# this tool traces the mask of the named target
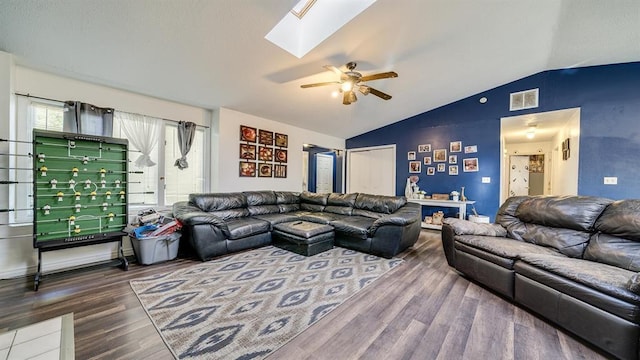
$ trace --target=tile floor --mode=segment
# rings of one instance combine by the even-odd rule
[[[73,328],[73,314],[66,314],[66,315],[30,325],[25,327],[0,334],[0,360],[63,360],[74,359]]]

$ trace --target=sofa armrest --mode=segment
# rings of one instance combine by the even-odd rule
[[[183,226],[191,226],[203,224],[209,224],[218,227],[227,238],[230,236],[230,232],[226,223],[223,219],[219,217],[204,211],[188,202],[178,202],[173,204],[173,214],[176,219],[183,223]]]
[[[442,221],[451,227],[452,230],[455,235],[473,235],[486,236],[505,237],[507,236],[507,232],[505,228],[498,224],[476,223],[466,220],[455,218],[446,218]]]
[[[640,295],[640,273],[635,273],[627,282],[626,286],[628,290],[636,294]]]
[[[420,204],[407,203],[406,205],[399,209],[394,213],[385,215],[378,219],[374,221],[370,229],[370,233],[371,235],[375,234],[376,230],[381,227],[387,225],[405,226],[410,225],[420,220]]]

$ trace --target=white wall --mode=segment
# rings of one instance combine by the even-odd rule
[[[213,116],[218,120],[219,140],[218,151],[216,160],[211,161],[217,165],[218,182],[217,191],[223,192],[271,189],[269,190],[301,191],[302,185],[303,143],[311,144],[332,149],[345,149],[345,139],[334,137],[282,123],[224,108],[220,108],[219,113]],[[288,135],[288,149],[287,178],[256,178],[239,177],[239,152],[240,125],[244,125]]]
[[[577,111],[560,131],[552,141],[553,151],[552,165],[553,169],[552,187],[554,195],[577,195],[578,189],[578,180],[579,152],[580,148],[579,144],[580,134],[580,111]],[[570,156],[568,160],[562,160],[562,143],[566,138],[570,138]]]
[[[209,126],[212,112],[209,110],[146,96],[121,90],[62,77],[14,65],[12,55],[0,52],[0,137],[4,137],[9,133],[10,119],[14,114],[9,105],[15,99],[14,92],[58,100],[79,100],[100,106],[113,107],[119,110],[173,120],[191,121],[201,125]],[[37,252],[33,249],[32,226],[8,226],[0,225],[0,279],[22,276],[35,273],[37,264]],[[80,247],[43,253],[43,272],[48,272],[110,259],[117,257],[116,242]],[[8,206],[6,185],[0,185],[0,209]],[[132,255],[130,244],[128,240],[124,241],[126,255]],[[6,213],[0,213],[0,223],[8,223]],[[0,178],[7,179],[7,170],[0,170]],[[0,152],[7,152],[6,143],[0,143]],[[6,160],[0,155],[0,165]],[[21,237],[15,236],[28,235]]]

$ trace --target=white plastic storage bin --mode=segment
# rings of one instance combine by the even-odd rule
[[[181,234],[180,232],[175,232],[171,234],[153,237],[137,238],[130,236],[133,249],[139,264],[149,265],[156,263],[175,259],[177,256]]]

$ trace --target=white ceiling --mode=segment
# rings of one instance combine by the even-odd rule
[[[340,137],[347,138],[415,115],[531,74],[550,69],[635,61],[640,61],[640,0],[379,0],[300,60],[263,38],[295,4],[296,0],[58,0],[0,0],[0,50],[15,54],[18,64],[78,79],[211,109],[224,107]],[[374,96],[360,96],[357,103],[347,106],[331,96],[332,87],[301,89],[300,84],[335,80],[335,74],[323,69],[326,64],[341,65],[354,60],[363,74],[394,70],[399,78],[372,81],[370,85],[393,96],[392,100],[384,101]]]
[[[563,128],[567,127],[571,119],[575,117],[579,117],[580,108],[573,108],[571,109],[565,109],[561,110],[507,117],[501,119],[501,134],[504,139],[505,144],[536,142],[544,142],[551,141]],[[535,126],[535,137],[531,139],[526,138],[526,134],[530,126]]]

